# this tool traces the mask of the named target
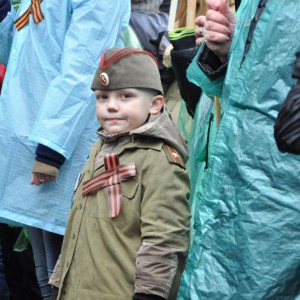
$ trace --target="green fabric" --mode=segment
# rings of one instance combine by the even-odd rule
[[[191,117],[187,111],[186,105],[184,101],[180,101],[180,105],[179,109],[178,118],[177,124],[176,124],[179,130],[187,142],[188,140],[189,142],[191,135],[192,131],[193,121]]]
[[[207,110],[203,110],[203,97],[198,105],[194,122],[197,123],[190,146],[193,150],[190,167],[192,187],[193,239],[178,299],[236,300],[271,299],[299,299],[300,270],[300,222],[299,213],[300,193],[299,174],[300,156],[279,153],[274,138],[274,121],[283,102],[294,81],[291,77],[296,52],[300,50],[300,20],[298,16],[300,9],[300,2],[296,0],[269,0],[255,30],[250,50],[243,64],[241,64],[245,44],[251,21],[257,9],[259,0],[244,0],[241,5],[230,51],[227,74],[224,80],[211,81],[206,78],[194,61],[188,71],[189,79],[202,86],[204,92],[210,96],[221,95],[222,113],[220,126],[209,154],[209,169],[203,170],[203,162],[197,160],[198,151],[202,151],[206,121],[213,108],[207,103]]]
[[[124,44],[124,47],[132,47],[137,48],[143,50],[143,49],[141,45],[137,36],[131,26],[129,25],[121,34],[121,38]]]
[[[194,37],[195,33],[195,29],[194,28],[190,28],[182,27],[183,28],[178,28],[173,30],[168,33],[170,41],[177,40],[183,38],[183,37],[192,36]]]
[[[15,10],[17,10],[18,9],[20,4],[20,0],[11,0],[11,2]]]
[[[208,172],[211,162],[211,154],[217,133],[215,114],[213,102],[211,99],[204,94],[202,95],[196,109],[193,125],[188,143],[190,156],[187,167],[190,175],[191,183],[191,187],[190,206],[192,212],[198,211],[202,202],[197,200],[202,198],[203,188],[204,190],[203,183],[204,179]],[[192,241],[195,230],[193,229],[197,226],[194,219],[195,213],[192,213],[191,224],[191,239]],[[209,129],[209,119],[211,114],[213,114],[214,118]],[[208,161],[207,168],[206,167],[206,161]],[[208,143],[208,151],[207,151],[207,141]],[[208,141],[208,134],[209,136],[209,143]]]
[[[17,240],[14,245],[13,250],[17,252],[21,252],[27,249],[30,243],[30,239],[28,231],[24,226],[21,231]]]

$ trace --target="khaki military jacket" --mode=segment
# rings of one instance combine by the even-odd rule
[[[118,153],[121,165],[135,162],[137,173],[135,177],[121,182],[122,194],[122,205],[120,214],[114,218],[109,217],[108,197],[107,186],[87,196],[82,196],[82,187],[84,182],[98,175],[104,171],[103,162],[97,163],[97,158],[107,144],[102,140],[98,142],[92,147],[90,155],[81,175],[74,199],[74,203],[69,218],[61,255],[61,282],[59,299],[67,299],[130,300],[134,293],[142,293],[159,295],[167,299],[176,299],[180,279],[184,266],[189,243],[189,180],[188,175],[182,163],[183,159],[173,147],[169,147],[164,140],[152,136],[137,135],[129,137],[126,143],[119,143],[117,138],[113,151]]]

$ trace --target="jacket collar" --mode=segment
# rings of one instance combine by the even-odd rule
[[[127,133],[115,134],[110,134],[106,131],[100,128],[97,132],[101,139],[105,142],[110,142],[119,140],[119,139],[127,136],[131,137],[131,142],[125,145],[124,148],[128,149],[129,147],[150,148],[160,150],[163,143],[162,141],[177,149],[180,153],[186,162],[188,158],[188,149],[185,141],[177,128],[173,122],[165,106],[163,112],[158,115],[154,116],[150,116],[148,121],[140,127],[131,131]],[[143,136],[143,139],[138,139],[137,136]],[[161,142],[154,142],[159,139]]]

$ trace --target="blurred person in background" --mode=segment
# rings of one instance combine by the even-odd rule
[[[97,1],[93,0],[43,1],[22,0],[17,12],[9,0],[1,0],[0,5],[1,20],[0,27],[0,62],[7,66],[7,73],[3,84],[0,105],[0,146],[2,150],[0,180],[2,188],[0,194],[0,220],[4,223],[22,224],[28,226],[36,268],[36,272],[43,299],[48,299],[52,290],[48,281],[59,253],[65,228],[67,215],[71,206],[73,188],[77,177],[87,157],[90,145],[96,138],[97,121],[94,116],[95,102],[90,87],[94,71],[98,64],[101,54],[108,48],[122,45],[119,35],[128,24],[130,9],[130,1]]]

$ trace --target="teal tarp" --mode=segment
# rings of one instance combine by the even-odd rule
[[[232,43],[227,73],[224,83],[220,81],[213,82],[204,76],[194,61],[188,72],[190,79],[198,83],[209,96],[220,95],[223,112],[219,129],[209,156],[209,168],[204,170],[204,163],[194,164],[191,169],[193,188],[192,204],[194,225],[192,242],[186,268],[182,280],[179,299],[206,299],[210,300],[243,299],[300,299],[300,240],[300,156],[279,153],[274,138],[274,124],[278,111],[294,81],[291,77],[296,52],[300,50],[300,2],[296,0],[269,0],[255,30],[250,50],[242,66],[241,61],[251,21],[255,14],[259,0],[244,0],[241,5]],[[207,127],[206,121],[209,113],[214,111],[212,107],[203,113],[204,104],[199,102],[194,122],[205,131]],[[205,140],[198,126],[190,146],[195,153],[203,149]]]

